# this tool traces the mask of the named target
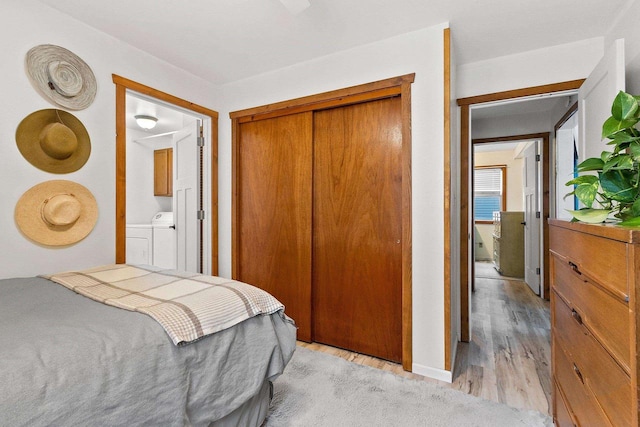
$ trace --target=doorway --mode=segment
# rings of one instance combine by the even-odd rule
[[[584,79],[560,83],[458,99],[457,103],[460,107],[460,138],[461,142],[460,153],[461,159],[460,184],[460,201],[470,200],[469,191],[472,186],[472,161],[470,161],[471,145],[471,109],[480,105],[513,100],[522,100],[537,97],[569,92],[574,93],[580,86]],[[460,220],[460,257],[461,261],[460,276],[460,283],[461,341],[470,341],[469,315],[470,311],[470,291],[473,287],[474,265],[472,261],[473,235],[471,231],[473,203],[461,203]],[[542,149],[543,171],[542,176],[543,202],[540,216],[543,224],[542,264],[543,292],[548,296],[548,226],[546,222],[549,216],[549,134],[546,132],[546,144],[543,140]]]
[[[193,236],[202,236],[195,239],[197,247],[195,257],[192,249],[188,254],[188,258],[195,260],[195,264],[183,265],[176,263],[176,267],[186,270],[216,275],[218,270],[217,189],[217,113],[213,111],[149,87],[113,74],[113,80],[116,87],[116,263],[125,263],[127,259],[126,241],[127,223],[130,218],[135,219],[136,212],[127,215],[127,147],[128,143],[127,130],[135,125],[127,125],[128,116],[135,114],[127,108],[133,99],[145,101],[145,108],[161,109],[165,112],[172,111],[182,117],[184,127],[193,127],[193,138],[199,159],[193,169],[199,171],[195,187],[191,189],[191,193],[196,193],[197,211],[194,221],[186,221],[182,218],[175,218],[176,233],[175,244],[179,246],[181,233]],[[171,131],[139,137],[133,144],[150,145],[161,139],[170,139],[173,147],[184,137],[184,131]],[[182,208],[178,208],[181,199],[178,185],[177,197],[171,196],[170,202],[168,192],[162,196],[166,200],[158,200],[157,205],[165,212],[182,212]],[[170,164],[170,168],[176,167],[181,160],[175,157]],[[147,116],[151,114],[141,114]]]

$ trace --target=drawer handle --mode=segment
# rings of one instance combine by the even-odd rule
[[[583,322],[580,314],[574,309],[572,309],[572,313],[571,314],[574,319],[581,325],[583,324]]]
[[[584,380],[582,375],[579,369],[574,362],[573,367],[574,373],[576,374],[580,381],[580,382],[584,384]]]
[[[568,262],[568,263],[570,267],[576,274],[581,275],[583,275],[582,274],[579,269],[577,265],[576,264],[572,262]]]

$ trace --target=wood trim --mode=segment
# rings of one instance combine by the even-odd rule
[[[116,228],[116,251],[115,258],[117,263],[124,263],[126,259],[126,91],[130,90],[175,105],[211,118],[211,193],[211,271],[214,275],[218,273],[218,165],[217,157],[218,149],[218,113],[212,110],[123,77],[112,73],[112,80],[116,88]]]
[[[218,188],[219,178],[217,173],[219,169],[218,156],[218,120],[212,117],[211,122],[211,186],[209,191],[211,200],[210,212],[211,220],[211,242],[210,246],[211,254],[211,274],[217,276],[219,273],[219,235],[218,231],[219,215],[219,205],[218,201],[219,197]]]
[[[578,109],[578,102],[576,101],[567,111],[562,117],[555,125],[554,127],[554,131],[557,132],[559,128],[571,118],[575,113]]]
[[[414,80],[415,73],[375,82],[346,88],[234,112],[229,113],[232,123],[232,276],[237,277],[239,270],[238,260],[239,256],[238,213],[238,195],[240,178],[238,174],[239,148],[239,136],[238,127],[241,122],[283,116],[304,111],[315,111],[326,108],[370,101],[391,96],[401,96],[402,110],[402,134],[403,138],[402,155],[402,303],[402,365],[404,370],[411,371],[412,367],[412,276],[411,179],[411,84]]]
[[[238,278],[240,274],[238,261],[240,248],[239,243],[240,236],[239,233],[239,200],[238,195],[240,177],[238,173],[239,167],[239,148],[240,144],[239,137],[239,123],[237,118],[233,118],[231,122],[232,152],[232,205],[231,228],[232,240],[231,244],[232,278]]]
[[[404,81],[401,87],[402,119],[402,242],[402,310],[403,315],[402,322],[402,367],[407,371],[412,371],[412,330],[412,255],[412,206],[411,163],[412,143],[411,120],[411,81]]]
[[[545,300],[550,300],[550,261],[551,255],[549,249],[549,226],[548,221],[550,217],[550,187],[550,133],[544,133],[542,137],[542,211],[541,213],[543,225],[543,239],[542,243],[543,249],[543,268],[544,276],[543,291]]]
[[[391,87],[365,93],[352,95],[345,98],[331,99],[326,101],[290,107],[286,109],[286,115],[314,111],[349,105],[370,101],[398,96],[402,93],[400,87]],[[240,123],[262,120],[282,116],[282,110],[275,110],[259,114],[254,114],[247,116],[243,116],[237,117]]]
[[[412,84],[415,78],[415,73],[405,75],[369,83],[308,96],[233,112],[229,114],[231,119],[241,119],[242,122],[269,118],[307,111],[311,111],[390,97],[400,95],[403,84]]]
[[[461,341],[465,342],[469,342],[470,338],[469,309],[469,262],[470,258],[469,247],[469,186],[470,164],[470,110],[469,105],[461,105],[460,110],[461,115],[460,144],[460,234],[459,242],[460,249],[460,305],[461,327]]]
[[[445,27],[443,36],[444,42],[444,131],[444,195],[444,210],[443,214],[444,238],[444,333],[444,369],[448,371],[452,371],[451,326],[451,215],[451,99],[451,62],[450,29]]]
[[[112,74],[112,79],[114,84],[123,86],[127,89],[149,96],[180,107],[217,119],[218,117],[218,112],[166,93],[161,91],[114,74]]]
[[[526,134],[506,136],[490,138],[480,138],[472,140],[472,144],[494,143],[497,142],[509,142],[522,140],[526,140],[541,139],[545,133],[534,133],[530,134]]]
[[[116,120],[116,194],[115,203],[116,215],[115,238],[115,263],[122,264],[126,262],[126,108],[124,107],[126,102],[126,87],[116,84],[116,104],[115,108]]]
[[[586,79],[578,79],[559,83],[543,85],[520,89],[506,91],[469,97],[465,98],[461,98],[457,100],[458,106],[478,104],[488,102],[511,99],[543,94],[566,91],[573,90],[577,90]]]

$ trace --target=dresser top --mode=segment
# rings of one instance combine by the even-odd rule
[[[640,243],[640,227],[627,227],[621,226],[615,223],[611,223],[591,224],[579,222],[572,222],[564,220],[554,219],[548,219],[550,225],[565,228],[584,233],[620,241],[627,243]]]

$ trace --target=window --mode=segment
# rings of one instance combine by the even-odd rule
[[[474,216],[475,222],[493,222],[493,211],[499,211],[506,210],[506,165],[496,165],[494,166],[475,167],[474,172]]]

